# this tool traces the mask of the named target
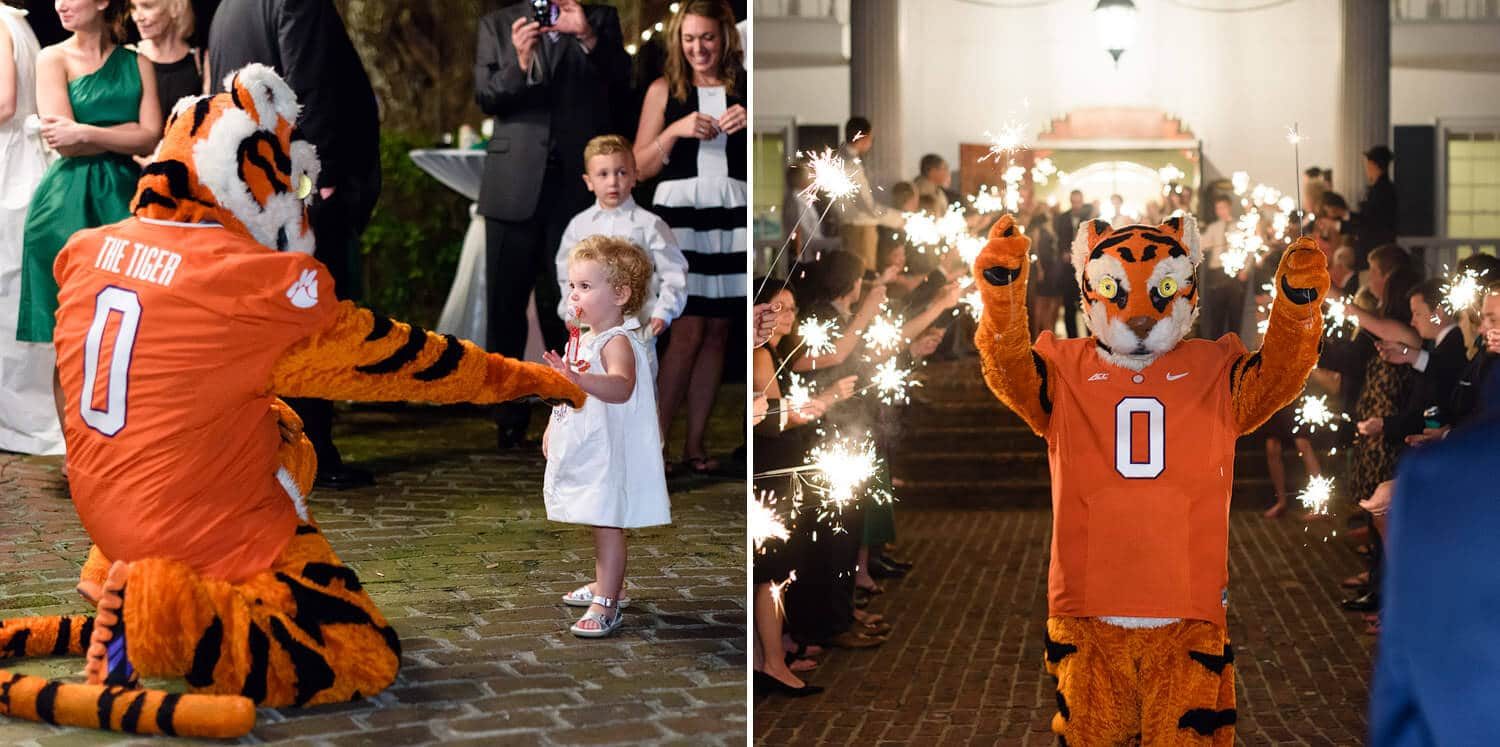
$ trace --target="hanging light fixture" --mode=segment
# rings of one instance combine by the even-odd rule
[[[1101,43],[1111,56],[1117,69],[1119,59],[1134,40],[1136,25],[1137,8],[1131,0],[1099,0],[1093,12],[1096,27]]]

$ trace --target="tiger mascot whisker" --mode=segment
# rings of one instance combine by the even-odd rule
[[[1049,330],[1032,342],[1025,310],[1030,244],[1008,215],[996,223],[972,269],[984,306],[975,338],[986,383],[995,395],[1048,442],[1054,512],[1043,665],[1057,680],[1057,712],[1050,725],[1062,744],[1233,744],[1236,717],[1233,654],[1226,631],[1228,522],[1236,437],[1257,427],[1299,394],[1317,358],[1322,332],[1321,302],[1330,284],[1324,256],[1309,237],[1287,246],[1275,275],[1278,290],[1261,350],[1250,353],[1233,333],[1217,340],[1185,339],[1196,315],[1201,254],[1195,221],[1189,216],[1171,218],[1161,224],[1114,227],[1102,220],[1084,221],[1070,250],[1091,337],[1058,341]]]
[[[321,176],[316,152],[293,130],[299,107],[291,89],[270,68],[252,64],[226,77],[226,94],[182,99],[167,120],[163,139],[139,181],[130,219],[73,235],[53,268],[60,285],[55,344],[65,407],[70,492],[92,542],[77,589],[97,606],[95,616],[38,617],[0,621],[0,657],[84,655],[84,683],[64,682],[0,671],[0,714],[45,722],[134,733],[229,738],[251,730],[257,705],[280,707],[342,702],[374,695],[393,683],[400,665],[400,639],[352,570],[340,562],[307,507],[317,460],[298,416],[278,398],[492,403],[530,396],[582,406],[584,392],[547,367],[485,353],[471,342],[431,333],[336,299],[330,272],[310,256],[315,244],[304,204]],[[141,677],[182,678],[187,694],[139,689]]]

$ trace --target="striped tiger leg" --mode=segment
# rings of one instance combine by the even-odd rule
[[[59,682],[0,670],[0,715],[66,726],[107,729],[139,734],[159,734],[211,738],[233,738],[248,733],[254,722],[254,706],[245,698],[171,694],[155,691]],[[94,618],[81,616],[37,617],[0,621],[0,658],[82,655],[92,637]]]
[[[1140,666],[1142,693],[1143,744],[1233,746],[1236,719],[1233,652],[1224,629],[1205,621],[1183,621],[1162,628],[1145,631],[1153,640],[1143,648]]]
[[[194,691],[244,695],[259,704],[276,707],[313,705],[352,700],[378,693],[395,680],[401,648],[396,634],[371,601],[353,572],[342,565],[314,524],[302,524],[273,567],[240,583],[204,578],[180,563],[153,558],[132,563],[124,617],[130,626],[129,653],[135,668],[145,676],[184,677]]]
[[[1057,679],[1057,711],[1050,726],[1062,745],[1115,745],[1128,743],[1141,732],[1140,714],[1141,702],[1132,660],[1132,631],[1089,619],[1057,616],[1048,618],[1044,634],[1046,670]]]

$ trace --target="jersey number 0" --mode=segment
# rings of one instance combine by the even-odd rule
[[[1115,467],[1120,476],[1131,479],[1152,479],[1160,475],[1164,470],[1165,436],[1165,412],[1163,403],[1154,398],[1140,397],[1125,397],[1116,406]],[[1146,414],[1147,430],[1147,459],[1143,462],[1133,460],[1133,427],[1136,413]]]
[[[109,285],[98,294],[94,316],[85,341],[84,379],[80,400],[80,414],[86,424],[103,435],[112,437],[122,430],[126,423],[128,372],[141,314],[140,300],[135,292]],[[100,359],[105,331],[112,312],[120,315],[110,358],[107,362],[108,375],[104,410],[94,408],[94,396],[101,363]]]

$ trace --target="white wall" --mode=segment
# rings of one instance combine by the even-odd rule
[[[752,108],[755,118],[794,117],[799,124],[832,124],[841,127],[850,115],[850,75],[848,65],[798,68],[774,68],[758,67],[754,72],[754,96]]]
[[[1194,11],[1156,0],[1139,0],[1136,42],[1122,57],[1118,72],[1099,44],[1091,16],[1092,2],[1065,2],[1032,9],[1007,9],[947,0],[906,1],[902,3],[905,118],[902,173],[914,173],[921,154],[934,151],[956,161],[958,142],[984,142],[983,133],[1013,119],[1026,122],[1030,139],[1052,119],[1077,108],[1100,106],[1150,107],[1175,115],[1202,140],[1206,158],[1222,171],[1248,170],[1252,179],[1289,191],[1294,185],[1293,155],[1284,131],[1295,119],[1303,132],[1302,165],[1333,165],[1340,70],[1339,2],[1303,0],[1261,11],[1228,14]]]
[[[1438,119],[1465,118],[1500,118],[1500,73],[1492,73],[1396,68],[1391,72],[1391,120],[1393,125],[1432,124]]]

